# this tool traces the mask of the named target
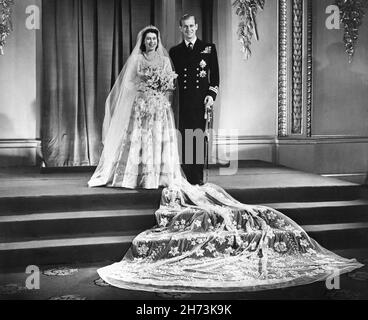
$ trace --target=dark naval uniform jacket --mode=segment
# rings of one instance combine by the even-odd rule
[[[187,47],[185,41],[170,50],[170,56],[174,65],[175,71],[178,75],[179,99],[179,130],[181,131],[183,139],[183,147],[185,146],[184,135],[185,129],[205,129],[205,108],[204,101],[206,96],[211,96],[215,102],[219,88],[219,67],[216,47],[214,44],[205,42],[197,39],[192,50]],[[188,169],[183,167],[188,179],[192,183],[199,183],[203,178],[203,165]],[[185,151],[183,148],[182,156],[184,160]],[[193,173],[195,177],[191,179]]]

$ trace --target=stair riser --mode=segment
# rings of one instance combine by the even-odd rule
[[[362,229],[346,230],[337,230],[317,232],[308,232],[308,235],[315,240],[321,245],[326,248],[330,250],[334,250],[365,248],[368,246],[368,228],[360,228]]]
[[[11,239],[51,237],[72,236],[76,237],[86,234],[93,234],[113,232],[124,232],[134,230],[145,230],[153,227],[156,223],[153,209],[151,214],[143,215],[134,215],[119,217],[105,217],[95,218],[48,220],[0,223],[0,241],[11,241]],[[368,206],[348,206],[350,207],[294,209],[277,209],[292,219],[300,225],[348,223],[359,222],[368,222]]]
[[[365,185],[361,187],[360,193],[360,197],[363,199],[368,199],[368,180]]]
[[[69,196],[41,197],[19,198],[0,199],[0,215],[17,214],[52,212],[88,211],[101,210],[115,210],[133,208],[148,208],[157,209],[160,203],[161,194],[154,190],[151,194],[146,192],[131,194],[114,194],[94,195],[80,196],[82,195]]]
[[[0,215],[6,215],[10,213],[17,213],[22,214],[26,213],[51,212],[101,210],[125,209],[138,206],[143,207],[157,208],[160,202],[161,194],[161,190],[153,190],[151,191],[143,191],[131,194],[122,193],[118,194],[88,195],[81,195],[57,197],[37,197],[0,199]],[[289,188],[271,189],[228,190],[229,194],[241,202],[251,204],[279,202],[322,201],[332,201],[353,200],[358,198],[360,190],[358,186],[352,186],[350,187],[341,187]]]
[[[0,223],[0,241],[9,242],[13,239],[27,239],[31,238],[38,239],[45,237],[54,238],[69,236],[79,237],[83,235],[88,235],[118,232],[125,232],[135,230],[144,230],[152,228],[156,223],[153,212],[152,215],[123,217],[110,217],[68,220],[32,221],[22,222]]]
[[[280,189],[265,189],[261,190],[257,189],[245,190],[233,190],[227,191],[230,195],[239,201],[246,204],[272,203],[283,202],[311,202],[334,201],[347,201],[354,200],[359,198],[359,187],[353,186],[351,187],[330,187],[292,188]]]
[[[71,264],[95,262],[106,261],[120,261],[130,246],[130,242],[125,242],[120,244],[100,244],[84,246],[77,246],[62,248],[31,249],[27,250],[12,250],[0,252],[0,272],[8,269],[12,267],[24,267],[28,265],[35,265],[39,266],[57,264]],[[353,230],[340,230],[321,232],[309,232],[308,234],[321,245],[330,250],[339,250],[353,248],[366,248],[368,244],[368,228]]]
[[[50,265],[63,265],[68,264],[77,265],[80,263],[88,263],[105,261],[118,262],[123,258],[132,243],[124,242],[126,243],[114,244],[104,244],[85,246],[80,246],[61,248],[48,248],[40,249],[18,250],[14,250],[0,253],[0,272],[10,272],[12,268],[23,269],[25,270],[27,266],[32,265],[38,266],[38,267]]]
[[[277,209],[287,216],[292,219],[299,224],[308,225],[317,224],[330,224],[345,223],[364,222],[368,222],[368,206],[344,206],[342,207],[318,207],[314,208],[292,209]]]

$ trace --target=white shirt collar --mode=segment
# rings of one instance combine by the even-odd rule
[[[190,41],[185,40],[185,43],[188,48],[188,44],[191,42],[193,44],[193,48],[197,40],[197,36],[194,40]]]

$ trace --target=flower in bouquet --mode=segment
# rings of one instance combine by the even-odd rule
[[[146,92],[154,91],[154,93],[159,93],[164,94],[169,91],[175,89],[174,81],[177,77],[176,73],[170,70],[165,69],[161,67],[152,66],[148,66],[141,71],[141,75],[142,81],[140,82],[138,87],[139,91]]]

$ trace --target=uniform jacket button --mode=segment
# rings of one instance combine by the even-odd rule
[[[197,90],[198,89],[201,87],[197,86]]]

